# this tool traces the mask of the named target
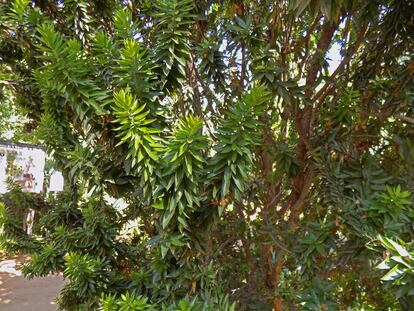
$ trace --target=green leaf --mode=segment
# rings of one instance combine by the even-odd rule
[[[386,274],[380,279],[383,281],[390,281],[394,280],[398,278],[402,275],[402,271],[399,270],[399,265],[396,265]]]
[[[230,168],[228,167],[226,167],[224,171],[222,186],[221,195],[224,198],[228,194],[230,186],[231,172]]]
[[[173,211],[169,210],[166,210],[164,214],[163,213],[162,225],[163,229],[167,228],[167,227],[169,224],[171,220],[175,213],[174,209]]]
[[[387,239],[393,246],[397,252],[398,252],[400,256],[405,257],[410,257],[410,255],[402,246],[390,239]]]
[[[192,168],[191,159],[189,157],[185,156],[184,158],[185,162],[185,166],[187,170],[187,171],[189,174],[190,176],[192,173]]]
[[[161,243],[160,249],[161,247],[161,257],[164,258],[165,258],[166,254],[167,255],[169,248],[166,246],[162,244]]]

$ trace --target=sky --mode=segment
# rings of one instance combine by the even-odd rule
[[[329,73],[332,74],[339,65],[342,59],[341,55],[340,54],[340,45],[337,43],[336,42],[328,52],[327,56],[329,60],[328,59],[329,65]]]

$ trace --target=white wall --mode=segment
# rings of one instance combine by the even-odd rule
[[[0,142],[0,193],[5,193],[7,190],[7,186],[6,181],[8,177],[12,177],[14,181],[20,184],[24,191],[32,192],[36,192],[38,193],[43,191],[44,170],[46,154],[41,148],[29,145],[8,143]],[[7,159],[8,154],[14,154],[15,159],[14,159],[13,164],[19,168],[14,176],[6,175]]]

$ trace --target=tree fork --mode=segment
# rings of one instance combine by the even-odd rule
[[[290,214],[288,224],[288,228],[289,234],[295,233],[297,226],[297,222],[302,211],[309,193],[311,186],[313,177],[315,173],[314,169],[310,168],[310,164],[307,158],[308,151],[311,149],[310,141],[313,116],[313,102],[306,104],[302,109],[298,107],[295,118],[295,122],[299,137],[296,152],[296,159],[303,164],[303,171],[293,178],[292,191],[286,202],[286,206],[283,207],[284,210],[290,210]],[[314,93],[314,84],[317,78],[319,72],[322,66],[322,60],[331,43],[334,33],[338,26],[338,22],[334,22],[326,21],[323,26],[321,35],[317,45],[316,51],[310,60],[310,66],[306,80],[307,91],[305,92],[306,98],[311,99]],[[282,270],[285,262],[284,251],[280,250],[279,258],[274,265],[272,285],[274,286],[274,296],[273,307],[275,311],[281,311],[283,302],[281,297],[277,288]]]

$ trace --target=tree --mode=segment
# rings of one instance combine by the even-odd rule
[[[408,309],[412,303],[413,280],[408,275],[413,261],[386,255],[395,252],[408,258],[401,248],[412,239],[412,189],[413,140],[413,1],[320,1],[316,0],[274,1],[202,1],[182,0],[132,1],[38,1],[16,0],[2,5],[0,51],[2,74],[8,78],[1,85],[20,98],[18,104],[30,112],[40,138],[65,173],[69,193],[44,216],[41,242],[33,247],[35,254],[23,270],[28,277],[61,270],[69,280],[58,301],[63,309],[146,310],[154,309],[189,310],[296,310],[299,306],[305,310],[386,309]],[[386,256],[391,273],[384,279],[396,295],[379,286],[383,273],[375,268]],[[332,69],[328,57],[334,48],[340,50],[340,64]],[[108,203],[108,197],[125,200],[127,207],[119,211]]]
[[[0,100],[2,104],[0,107],[0,117],[2,121],[0,128],[0,140],[9,140],[13,139],[18,140],[22,140],[32,142],[31,138],[29,134],[32,129],[32,125],[30,122],[31,120],[25,117],[24,111],[17,105],[15,103],[10,92],[6,91],[4,95]]]

